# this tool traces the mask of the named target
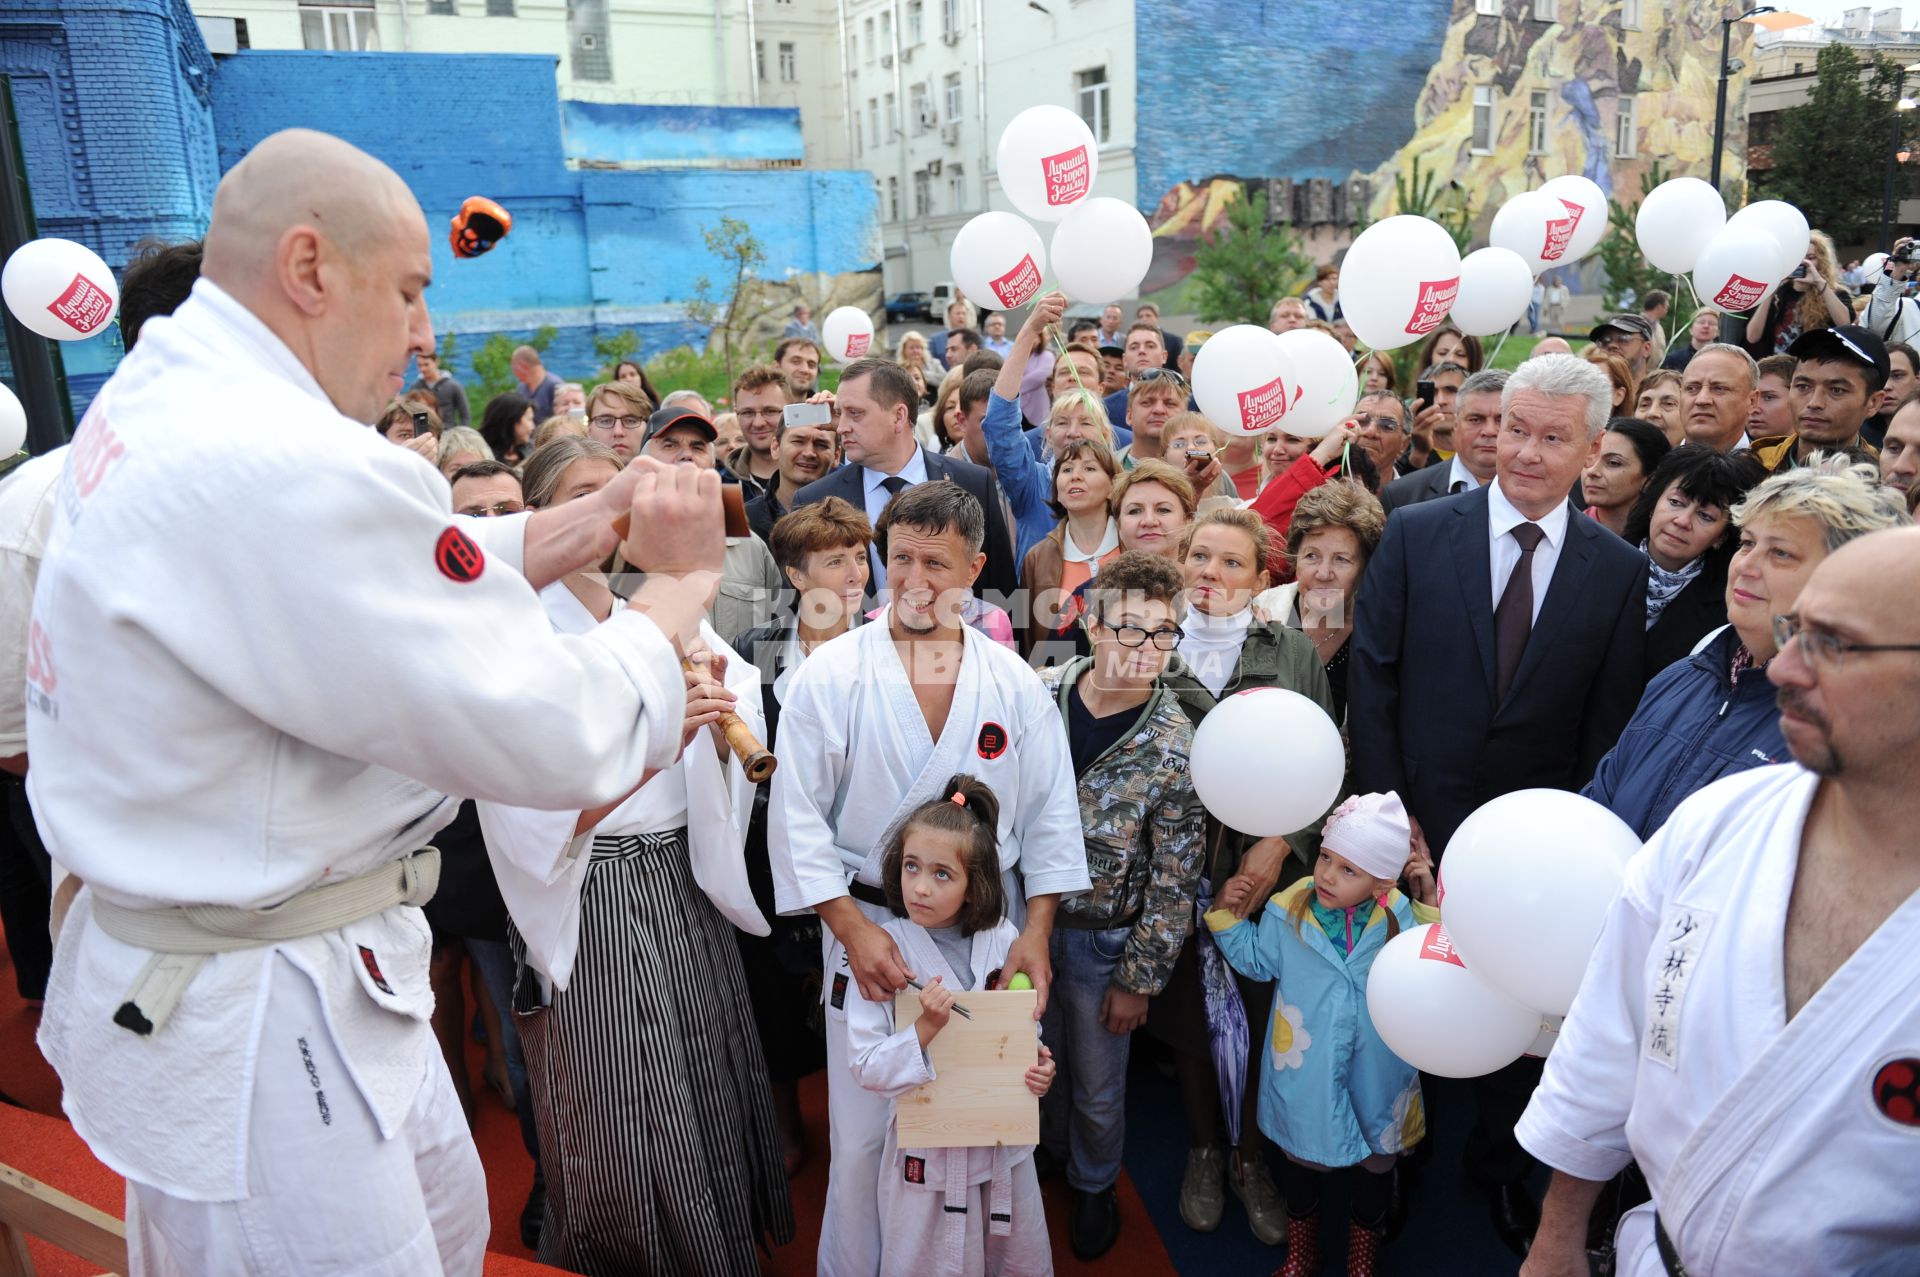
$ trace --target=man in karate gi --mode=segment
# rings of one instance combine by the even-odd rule
[[[216,195],[200,282],[171,318],[153,320],[82,421],[60,479],[30,624],[26,687],[31,797],[51,854],[84,880],[58,943],[38,1042],[62,1078],[66,1111],[97,1157],[125,1178],[132,1274],[351,1273],[361,1277],[479,1274],[488,1230],[481,1167],[429,1026],[428,933],[418,905],[431,895],[439,861],[426,847],[465,795],[524,805],[599,806],[679,754],[686,695],[675,646],[694,634],[724,548],[717,475],[638,462],[594,497],[529,516],[463,521],[434,467],[365,427],[400,389],[409,359],[433,344],[423,293],[432,276],[427,224],[406,186],[381,163],[330,136],[293,130],[267,138],[225,176]],[[612,552],[617,514],[629,513],[651,577],[628,609],[587,635],[556,637],[532,590]]]
[[[956,483],[938,481],[912,486],[893,499],[880,525],[892,598],[883,619],[856,628],[815,650],[794,674],[781,708],[780,757],[771,797],[770,851],[776,906],[783,914],[813,909],[822,917],[832,1162],[817,1270],[825,1277],[870,1277],[879,1271],[879,1223],[875,1187],[889,1119],[889,1100],[860,1087],[850,1075],[846,1015],[848,999],[889,1000],[907,985],[909,969],[880,923],[890,917],[878,872],[891,829],[959,772],[970,772],[991,787],[1001,802],[999,849],[1013,921],[1022,930],[1003,963],[1002,984],[1017,971],[1031,976],[1044,1009],[1050,978],[1048,944],[1058,897],[1088,890],[1089,881],[1068,743],[1057,708],[1034,672],[1011,651],[961,623],[961,610],[984,562],[985,515],[979,501]]]
[[[1798,764],[1755,769],[1716,783],[1686,801],[1631,863],[1585,979],[1517,1132],[1522,1145],[1556,1170],[1525,1277],[1586,1274],[1586,1222],[1602,1183],[1634,1159],[1645,1173],[1654,1199],[1623,1218],[1616,1242],[1623,1276],[1920,1273],[1920,1224],[1912,1174],[1920,1162],[1920,858],[1910,794],[1920,763],[1920,528],[1877,532],[1844,546],[1814,570],[1792,613],[1776,621],[1781,648],[1766,672],[1778,689],[1782,730]]]

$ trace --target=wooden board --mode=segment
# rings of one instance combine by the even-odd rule
[[[30,1262],[25,1260],[24,1235],[38,1236],[55,1247],[114,1273],[123,1273],[129,1269],[124,1223],[7,1165],[0,1164],[0,1274],[32,1273]]]
[[[977,990],[961,993],[958,1002],[972,1013],[971,1021],[953,1014],[928,1049],[937,1079],[897,1098],[898,1145],[903,1148],[1031,1146],[1039,1141],[1039,1100],[1025,1087],[1025,1074],[1038,1060],[1038,1024],[1034,1017],[1037,994],[1032,990],[985,992]],[[908,990],[896,996],[896,1030],[915,1024],[921,1012],[918,992]]]

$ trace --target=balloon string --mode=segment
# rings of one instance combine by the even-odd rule
[[[1503,331],[1491,354],[1486,361],[1487,367],[1492,367],[1497,361],[1500,353],[1504,346],[1504,343],[1511,334],[1512,328]]]
[[[1082,394],[1095,397],[1092,392],[1088,390],[1078,375],[1077,369],[1073,364],[1069,356],[1069,348],[1057,326],[1050,326],[1052,330],[1052,335],[1060,354],[1061,359],[1066,365],[1076,385]]]

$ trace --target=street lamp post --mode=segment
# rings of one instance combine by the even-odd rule
[[[1710,181],[1717,191],[1720,187],[1729,77],[1730,27],[1739,22],[1752,22],[1767,29],[1777,31],[1810,24],[1814,21],[1806,16],[1783,11],[1771,5],[1760,5],[1745,10],[1733,17],[1722,19],[1722,46],[1720,54],[1716,112],[1711,163]],[[1756,21],[1764,15],[1771,15],[1770,21]]]
[[[1902,113],[1915,109],[1916,102],[1905,95],[1905,78],[1911,68],[1900,68],[1899,95],[1895,108],[1891,115],[1891,133],[1885,171],[1879,241],[1880,252],[1891,252],[1896,166],[1905,159],[1901,152],[1902,124]]]

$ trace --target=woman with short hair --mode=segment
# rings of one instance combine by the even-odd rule
[[[453,473],[464,466],[475,462],[498,460],[486,440],[479,431],[470,427],[448,427],[441,432],[436,463],[441,472],[450,479]]]
[[[1334,481],[1308,492],[1294,509],[1286,550],[1296,578],[1256,598],[1256,608],[1263,614],[1304,633],[1312,641],[1326,675],[1336,722],[1344,729],[1346,712],[1346,674],[1356,595],[1366,567],[1383,534],[1387,516],[1377,498],[1355,482]]]
[[[1087,582],[1098,575],[1100,568],[1122,553],[1118,526],[1111,513],[1111,495],[1121,472],[1111,450],[1099,439],[1077,438],[1067,443],[1053,465],[1050,507],[1059,521],[1053,531],[1030,549],[1022,562],[1021,578],[1030,609],[1025,653],[1029,656],[1042,635],[1058,628],[1060,608]]]
[[[1685,444],[1669,453],[1656,468],[1628,517],[1624,537],[1649,557],[1649,578],[1646,599],[1645,677],[1649,678],[1689,652],[1703,636],[1726,623],[1726,571],[1734,546],[1731,510],[1766,475],[1763,466],[1749,450],[1724,455],[1703,445]]]

